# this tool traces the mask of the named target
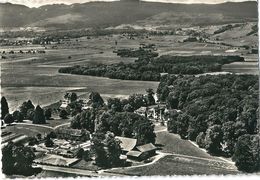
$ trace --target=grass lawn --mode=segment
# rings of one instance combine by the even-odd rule
[[[47,124],[44,124],[44,125],[52,127],[57,127],[55,126],[61,125],[66,123],[70,123],[71,119],[54,119],[52,120],[48,120],[47,121],[46,120]]]
[[[164,132],[162,132],[156,133],[157,137],[156,140],[156,144],[161,145],[161,149],[162,148],[160,151],[167,153],[173,153],[191,156],[206,158],[210,158],[214,159],[215,158],[211,156],[205,152],[195,146],[188,141],[186,140],[181,139],[178,135],[170,133],[166,131]]]
[[[234,171],[230,171],[226,169],[218,167],[217,168],[214,164],[210,165],[210,164],[206,162],[189,159],[182,159],[169,155],[170,156],[166,156],[155,163],[151,165],[141,167],[116,170],[111,170],[107,172],[119,173],[132,176],[149,176],[160,175],[164,176],[169,175],[212,175],[233,174],[237,174],[239,172]]]
[[[13,133],[18,134],[26,135],[30,137],[30,136],[34,136],[40,133],[42,134],[46,134],[52,131],[50,128],[41,127],[37,126],[29,125],[31,124],[26,125],[20,124],[16,124],[12,126],[8,126],[3,130],[1,131],[8,131]]]

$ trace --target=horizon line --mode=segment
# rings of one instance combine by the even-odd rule
[[[29,8],[39,8],[44,6],[53,5],[68,5],[66,6],[77,4],[84,4],[96,2],[105,2],[109,3],[123,1],[144,2],[160,3],[171,4],[195,4],[199,5],[200,4],[207,5],[211,5],[229,3],[237,3],[252,2],[256,2],[257,4],[257,0],[241,0],[237,1],[229,0],[225,0],[222,2],[216,2],[212,3],[206,2],[193,2],[191,3],[190,1],[184,2],[171,2],[168,0],[131,0],[90,0],[83,2],[78,2],[72,3],[68,2],[68,3],[63,2],[49,3],[43,4],[36,6],[29,6],[28,4],[24,3],[18,3],[8,2],[11,0],[7,0],[4,2],[0,2],[0,4],[6,4],[21,5],[25,6]]]

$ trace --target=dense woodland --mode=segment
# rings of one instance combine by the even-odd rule
[[[59,73],[68,73],[72,74],[85,75],[107,77],[113,79],[132,80],[155,81],[160,81],[160,73],[178,74],[189,75],[200,74],[208,72],[214,72],[221,71],[222,64],[226,64],[239,61],[244,61],[243,57],[235,56],[210,56],[206,55],[200,56],[169,56],[167,55],[156,58],[151,55],[152,51],[142,51],[139,56],[138,60],[134,63],[128,63],[128,64],[121,62],[117,64],[107,65],[100,64],[98,65],[81,66],[65,67],[59,69]]]
[[[172,109],[179,109],[183,112],[179,113],[173,110],[169,112],[168,131],[179,134],[184,139],[189,139],[196,142],[201,148],[206,148],[209,153],[216,155],[234,156],[233,157],[239,170],[250,172],[255,171],[260,168],[260,160],[259,149],[260,139],[257,133],[257,123],[259,110],[258,91],[259,85],[257,76],[249,75],[227,75],[209,76],[211,75],[197,77],[191,76],[187,77],[170,75],[163,77],[157,90],[160,101],[166,102],[168,107]]]

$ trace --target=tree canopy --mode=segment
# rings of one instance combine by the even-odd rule
[[[7,101],[5,97],[3,95],[1,98],[1,120],[2,118],[3,120],[6,115],[7,114],[9,113],[9,109]]]

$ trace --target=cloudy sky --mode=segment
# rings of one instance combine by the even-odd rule
[[[77,3],[81,3],[93,1],[115,1],[113,0],[0,0],[1,3],[8,2],[15,4],[22,4],[31,7],[38,7],[42,5],[49,4],[57,4],[61,3],[68,4]],[[148,1],[160,2],[177,3],[206,3],[210,4],[221,3],[228,1],[238,2],[245,1],[247,0],[145,0]],[[250,1],[254,1],[256,0],[252,0]]]

